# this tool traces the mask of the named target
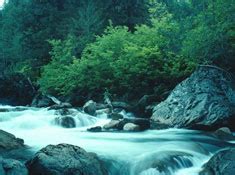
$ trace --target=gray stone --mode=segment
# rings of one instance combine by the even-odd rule
[[[181,83],[175,88],[167,99],[159,104],[154,108],[154,112],[151,118],[152,128],[157,129],[174,127],[179,128],[186,128],[202,130],[215,130],[222,127],[228,127],[233,130],[235,130],[235,84],[230,75],[219,68],[204,66],[198,68],[192,75]]]
[[[36,153],[35,157],[25,163],[29,171],[29,175],[85,175],[107,175],[107,172],[103,165],[103,164],[94,153],[89,153],[80,147],[67,144],[61,144],[57,145],[49,145],[38,152]]]
[[[200,173],[200,175],[230,175],[234,174],[235,170],[235,148],[229,148],[218,152],[203,166],[203,170]]]
[[[55,120],[55,124],[59,125],[65,128],[74,128],[76,127],[76,123],[73,117],[67,116],[58,116],[60,117],[56,117]]]
[[[123,124],[123,128],[124,126],[124,125],[128,123],[132,123],[139,126],[139,128],[141,131],[146,130],[150,128],[150,121],[149,119],[141,118],[125,118],[125,120],[124,118],[122,122]]]
[[[0,152],[3,151],[9,151],[15,149],[19,149],[24,147],[24,143],[23,139],[16,138],[15,136],[9,133],[2,130],[0,130]]]
[[[123,130],[126,131],[133,131],[131,132],[136,131],[140,131],[140,127],[137,125],[132,123],[128,123],[124,125]]]
[[[33,100],[31,104],[32,107],[37,107],[39,108],[44,107],[48,107],[56,104],[51,98],[46,95],[40,93],[36,95]]]
[[[28,173],[27,169],[24,164],[23,164],[19,161],[12,159],[3,159],[1,156],[0,158],[0,174],[3,175],[28,175]]]
[[[103,128],[108,130],[111,129],[119,129],[119,125],[120,121],[118,120],[111,120],[109,123],[104,125]]]
[[[87,131],[92,132],[101,132],[102,131],[102,127],[100,126],[95,126],[97,127],[88,128]]]
[[[225,127],[221,128],[215,131],[214,134],[214,135],[220,139],[225,140],[235,140],[235,137],[234,137],[232,132],[231,132],[229,128]]]
[[[96,102],[92,101],[94,100],[89,100],[88,103],[87,101],[83,107],[84,112],[90,115],[95,116],[96,116]]]

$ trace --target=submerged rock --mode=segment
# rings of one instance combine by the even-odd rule
[[[234,137],[232,132],[231,132],[229,128],[225,127],[221,128],[215,131],[214,134],[214,135],[220,139],[225,140],[235,140],[235,137]]]
[[[103,165],[103,164],[94,153],[89,153],[80,147],[67,144],[60,144],[58,145],[49,145],[38,152],[36,153],[35,157],[30,160],[26,163],[26,165],[29,171],[29,175],[85,175],[106,175],[107,173]]]
[[[97,127],[88,128],[87,131],[92,132],[101,132],[102,131],[102,127],[100,126],[95,126]]]
[[[8,151],[10,151],[11,150],[23,148],[25,146],[24,143],[23,139],[16,138],[15,136],[9,133],[2,130],[0,130],[0,152],[5,151],[3,152]]]
[[[90,115],[95,116],[96,116],[96,102],[92,101],[94,100],[90,100],[86,103],[85,104],[83,107],[84,112]]]
[[[24,111],[30,109],[27,107],[9,107],[11,108],[7,107],[5,108],[0,108],[0,113],[3,112],[3,113],[6,112],[17,112]]]
[[[3,175],[28,175],[28,173],[27,169],[24,164],[23,165],[20,161],[12,159],[3,159],[1,156],[0,158],[0,174]]]
[[[203,167],[203,169],[200,173],[200,175],[230,175],[234,174],[235,170],[235,148],[228,148],[228,149],[217,152]]]
[[[234,80],[230,77],[228,73],[218,68],[214,67],[203,66],[199,68],[187,79],[182,82],[175,88],[167,99],[159,104],[154,108],[154,112],[151,118],[152,124],[152,128],[158,129],[165,128],[175,127],[180,128],[186,128],[202,130],[215,130],[222,127],[228,127],[233,130],[235,130],[235,85]]]
[[[173,172],[182,168],[188,168],[193,166],[191,159],[193,156],[190,154],[178,151],[162,151],[154,154],[150,154],[142,159],[138,161],[134,164],[134,170],[133,174],[164,174],[169,175]]]

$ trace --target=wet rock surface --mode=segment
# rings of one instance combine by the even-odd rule
[[[16,138],[14,135],[9,133],[2,130],[0,130],[0,152],[13,150],[14,149],[18,149],[23,148],[25,147],[23,139]]]
[[[94,100],[89,100],[88,103],[87,101],[83,107],[84,112],[90,115],[95,116],[96,116],[96,102],[92,101]]]
[[[234,174],[235,170],[235,148],[227,148],[229,149],[222,150],[218,152],[203,166],[203,170],[200,173],[200,175],[230,175]]]
[[[107,173],[102,163],[94,153],[89,153],[80,147],[67,144],[61,144],[57,145],[49,145],[38,152],[36,153],[35,157],[30,160],[26,163],[26,165],[29,171],[29,175],[65,175],[106,175]]]
[[[40,107],[38,108],[44,107],[48,107],[56,104],[49,96],[39,93],[34,97],[34,98],[31,104],[32,107]]]
[[[218,138],[222,140],[235,140],[235,136],[234,138],[233,134],[229,128],[225,127],[221,128],[220,128],[214,132],[214,135]]]
[[[56,118],[55,119],[55,124],[59,125],[65,128],[74,128],[76,127],[76,123],[73,117],[69,116],[60,116]]]
[[[28,175],[28,173],[27,169],[24,164],[17,160],[11,159],[5,159],[1,157],[0,158],[0,174],[3,175]]]
[[[201,130],[215,130],[222,127],[227,127],[235,131],[235,84],[233,80],[228,73],[218,68],[212,67],[203,66],[198,68],[189,78],[185,80],[177,86],[166,100],[155,106],[153,114],[151,118],[152,124],[152,128],[157,129],[168,128],[172,127],[181,128],[185,128]]]

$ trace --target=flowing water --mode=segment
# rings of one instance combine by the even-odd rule
[[[93,126],[101,126],[109,122],[105,114],[93,117],[77,111],[73,118],[75,119],[77,127],[72,129],[66,129],[56,125],[54,121],[57,116],[54,110],[31,108],[18,108],[7,106],[0,106],[0,129],[4,130],[13,134],[17,137],[24,139],[26,145],[30,146],[31,150],[35,152],[49,144],[67,143],[79,146],[90,152],[94,152],[98,154],[100,158],[104,160],[108,168],[111,175],[197,175],[200,170],[202,165],[218,150],[231,144],[217,139],[208,134],[197,131],[179,129],[155,130],[150,130],[143,132],[130,133],[124,132],[103,132],[95,133],[87,132],[86,129]],[[4,111],[3,109],[8,109],[8,112]]]

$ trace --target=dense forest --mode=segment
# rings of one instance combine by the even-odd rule
[[[186,77],[199,65],[217,65],[229,72],[234,73],[235,69],[234,41],[235,37],[235,8],[233,0],[78,0],[7,0],[0,12],[0,28],[1,32],[0,47],[0,74],[5,75],[20,73],[30,78],[35,85],[44,93],[60,96],[68,96],[74,94],[98,98],[104,93],[108,93],[115,97],[120,97],[126,100],[133,100],[139,98],[145,94],[155,94],[160,95],[169,90]]]

